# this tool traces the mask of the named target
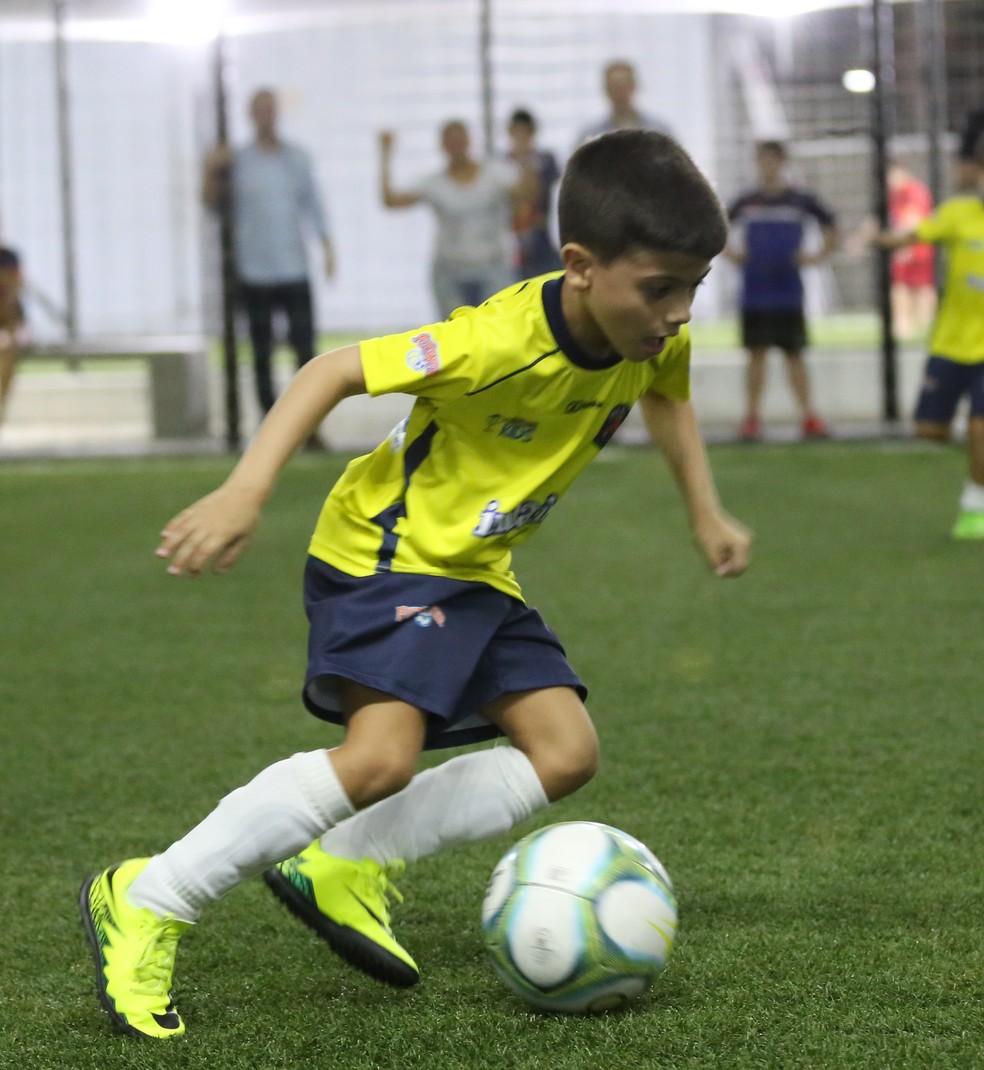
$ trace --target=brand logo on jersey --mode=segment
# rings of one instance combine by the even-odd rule
[[[968,273],[966,280],[968,285],[975,290],[984,291],[984,276]]]
[[[517,417],[495,414],[487,417],[485,432],[495,432],[497,436],[520,442],[531,442],[538,427],[537,423],[524,420]]]
[[[564,409],[564,413],[569,415],[576,414],[587,409],[598,408],[602,408],[604,403],[597,400],[574,400],[567,403]]]
[[[543,521],[558,499],[557,495],[549,494],[543,503],[532,500],[527,500],[508,512],[500,512],[498,499],[490,501],[480,514],[479,521],[472,534],[477,537],[481,538],[508,533],[532,524],[538,524]]]
[[[406,438],[406,433],[409,417],[404,417],[391,431],[387,437],[391,453],[400,453],[404,446]]]
[[[617,404],[609,413],[601,429],[595,437],[594,443],[601,448],[608,443],[629,414],[631,406],[624,404]]]
[[[396,606],[395,611],[395,621],[400,622],[412,619],[417,626],[426,628],[434,624],[441,628],[445,626],[446,616],[443,610],[437,605],[429,606]]]
[[[439,345],[429,332],[421,332],[410,339],[415,347],[406,354],[406,362],[411,369],[425,376],[433,375],[441,369]]]

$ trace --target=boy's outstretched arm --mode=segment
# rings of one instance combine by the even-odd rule
[[[156,555],[169,561],[167,572],[177,576],[186,573],[196,576],[211,563],[214,572],[225,572],[246,548],[258,522],[262,506],[271,493],[281,469],[301,443],[305,442],[324,417],[344,398],[366,392],[358,344],[321,355],[303,366],[263,421],[255,437],[225,482],[216,490],[184,510],[166,523]]]
[[[643,416],[651,438],[664,455],[684,500],[696,542],[712,568],[720,576],[738,576],[747,569],[752,535],[745,527],[725,513],[721,507],[708,463],[703,442],[691,402],[674,401],[654,392],[647,392],[640,400]]]

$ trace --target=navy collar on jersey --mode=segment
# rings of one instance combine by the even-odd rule
[[[542,289],[542,299],[548,325],[562,352],[574,365],[587,370],[602,370],[613,367],[621,362],[622,358],[616,355],[610,358],[600,360],[592,356],[578,344],[571,333],[563,314],[561,300],[561,292],[564,275],[544,283]]]

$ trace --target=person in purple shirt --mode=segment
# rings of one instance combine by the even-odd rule
[[[206,159],[202,195],[206,206],[216,209],[225,197],[231,196],[235,245],[235,262],[241,299],[246,310],[253,353],[257,396],[263,414],[271,410],[275,400],[271,366],[274,313],[280,310],[286,315],[289,341],[300,367],[314,357],[314,319],[307,250],[308,237],[317,237],[321,243],[325,273],[330,279],[334,272],[334,257],[322,201],[317,190],[309,155],[302,148],[281,138],[277,128],[278,111],[276,94],[263,88],[251,96],[250,116],[256,134],[253,142],[234,150],[223,144]]]
[[[522,280],[560,269],[562,265],[559,252],[551,236],[549,224],[551,214],[553,190],[560,176],[560,169],[553,153],[535,145],[537,125],[531,112],[523,108],[517,108],[510,117],[508,127],[510,146],[507,156],[530,176],[530,196],[518,199],[513,206],[513,227],[517,241],[518,278]]]
[[[828,425],[813,411],[808,374],[803,354],[808,342],[801,267],[822,264],[837,246],[838,235],[835,215],[813,192],[790,185],[786,175],[787,151],[780,141],[763,141],[756,146],[757,186],[735,199],[727,208],[732,233],[724,255],[741,268],[741,313],[742,343],[748,354],[746,382],[747,409],[738,434],[742,440],[755,441],[761,436],[760,404],[766,378],[766,360],[769,349],[775,347],[783,352],[790,385],[798,407],[803,438],[828,437]],[[807,253],[803,242],[811,221],[819,226],[822,238],[819,250]]]

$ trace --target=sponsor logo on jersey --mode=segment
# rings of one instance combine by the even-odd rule
[[[395,621],[400,622],[412,619],[417,626],[425,628],[435,624],[442,629],[445,625],[447,617],[439,605],[435,605],[429,606],[396,606],[395,611]]]
[[[535,500],[527,500],[509,511],[503,512],[499,510],[500,503],[497,499],[490,501],[480,514],[478,523],[471,533],[475,536],[481,538],[508,533],[532,524],[538,524],[543,521],[558,499],[557,495],[551,493],[542,503]]]
[[[598,408],[602,408],[604,403],[598,400],[572,400],[567,403],[564,409],[564,413],[570,415],[576,414],[587,409]]]
[[[618,404],[611,409],[594,441],[597,446],[604,447],[610,440],[629,414],[631,406],[624,404]]]
[[[407,365],[413,370],[425,376],[433,375],[441,369],[440,353],[438,344],[429,332],[421,332],[411,338],[415,348],[407,352],[406,359]]]
[[[515,441],[528,443],[532,441],[539,423],[524,420],[517,417],[494,414],[487,417],[485,429],[486,432],[495,432],[498,437],[502,437]]]

